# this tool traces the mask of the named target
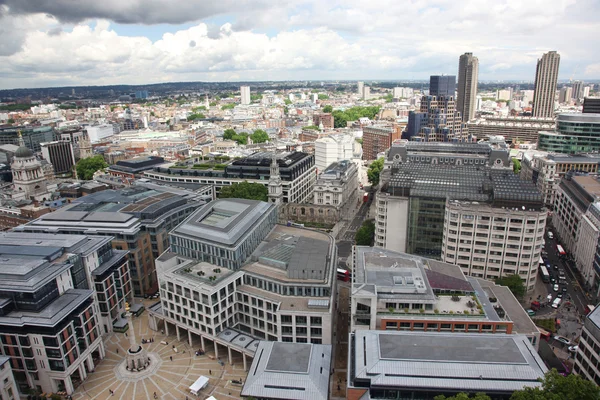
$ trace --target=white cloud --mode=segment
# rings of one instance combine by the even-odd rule
[[[7,88],[65,84],[105,84],[195,80],[330,79],[423,79],[434,73],[456,73],[459,54],[470,51],[480,58],[480,79],[533,79],[536,59],[549,50],[558,50],[561,55],[561,77],[569,77],[574,73],[584,73],[587,78],[600,78],[595,39],[600,23],[593,18],[600,8],[594,0],[534,0],[524,3],[519,0],[468,0],[461,2],[445,0],[395,1],[332,0],[326,3],[313,0],[300,0],[289,7],[282,1],[265,13],[270,1],[260,0],[254,8],[245,3],[222,0],[216,5],[199,7],[200,3],[183,1],[166,5],[158,0],[124,2],[113,0],[101,2],[81,0],[88,8],[77,6],[75,10],[65,10],[65,0],[56,0],[36,9],[37,2],[0,0],[0,22],[0,78],[0,85]],[[209,22],[200,22],[190,28],[170,31],[154,42],[146,37],[120,35],[112,29],[108,19],[86,20],[97,16],[117,21],[147,24],[194,20],[221,14],[229,21],[217,29]],[[119,13],[137,14],[131,21],[115,16]],[[85,20],[76,25],[61,25],[56,18],[62,21]],[[34,11],[50,12],[54,17]]]

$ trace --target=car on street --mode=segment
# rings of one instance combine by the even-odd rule
[[[534,310],[530,309],[526,310],[526,312],[527,312],[529,316],[535,316],[536,314],[536,312]]]
[[[551,303],[553,299],[553,298],[552,294],[548,294],[547,299],[548,303]]]
[[[565,337],[558,335],[556,335],[555,337],[554,335],[554,339],[566,345],[571,345],[571,341],[570,341]]]
[[[552,277],[550,277],[550,282],[553,284],[557,283],[557,282],[556,278]]]
[[[562,300],[561,298],[557,296],[554,300],[551,306],[553,308],[558,309]]]
[[[559,290],[559,286],[558,284],[554,284],[553,289],[554,292],[558,292]]]
[[[564,293],[568,292],[567,291],[567,287],[565,286],[563,286],[562,291]]]
[[[571,352],[575,352],[573,353],[577,352],[578,348],[578,345],[574,345],[576,346],[571,346],[567,349]]]
[[[553,268],[555,270],[559,270],[559,269],[558,265],[554,265]],[[560,272],[559,273],[560,275]]]
[[[553,239],[554,236],[552,232],[550,231],[548,231],[547,235],[549,239]]]
[[[556,297],[558,298],[562,298],[563,297],[563,293],[562,292],[558,292],[560,293],[557,293]]]

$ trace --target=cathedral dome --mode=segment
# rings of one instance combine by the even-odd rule
[[[31,157],[33,156],[33,152],[28,148],[24,146],[22,146],[18,148],[15,153],[15,157],[20,158],[26,158]]]

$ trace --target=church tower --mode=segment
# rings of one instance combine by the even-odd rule
[[[21,133],[19,131],[19,147],[16,151],[11,166],[13,176],[14,192],[21,193],[28,199],[37,195],[43,195],[47,193],[46,180],[41,163],[36,157],[30,149],[25,146]]]
[[[270,176],[268,186],[268,192],[269,202],[278,205],[282,204],[283,193],[282,188],[282,183],[280,175],[279,167],[275,153],[273,153],[272,162],[270,168]]]

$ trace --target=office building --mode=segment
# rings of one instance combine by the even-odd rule
[[[148,97],[148,91],[146,90],[142,90],[140,91],[136,91],[135,94],[135,98],[138,99],[147,99]]]
[[[574,358],[573,372],[600,386],[600,368],[597,361],[600,357],[600,307],[596,307],[591,313],[586,316],[576,354]]]
[[[532,150],[523,153],[520,173],[521,179],[532,181],[538,188],[542,196],[544,204],[548,206],[553,206],[555,201],[556,191],[561,180],[567,172],[572,171],[586,172],[593,174],[598,173],[600,162],[600,155],[594,154],[575,154],[571,155],[559,153],[550,153]]]
[[[539,131],[538,149],[543,151],[572,154],[597,152],[600,151],[600,114],[595,114],[587,113],[583,114],[575,113],[560,113],[556,120],[556,127],[554,131]]]
[[[452,96],[434,96],[430,95],[421,97],[420,113],[409,113],[409,119],[407,127],[411,130],[408,135],[411,140],[426,142],[461,142],[467,140],[467,125],[463,123],[461,115],[456,109],[455,98]],[[415,134],[413,130],[420,126],[419,132]]]
[[[362,158],[365,160],[376,160],[379,154],[389,149],[393,141],[401,138],[401,132],[390,125],[377,124],[363,127],[363,144],[362,142],[363,150]]]
[[[371,96],[370,93],[370,87],[368,86],[364,86],[363,88],[362,99],[365,100],[369,100]]]
[[[217,195],[222,187],[246,181],[252,183],[257,183],[268,187],[273,152],[258,152],[251,155],[231,162],[223,169],[216,169],[212,168],[202,169],[194,168],[193,162],[188,166],[173,168],[156,167],[151,171],[144,171],[144,177],[157,182],[174,182],[192,184],[212,185]],[[316,176],[315,169],[315,156],[302,152],[293,151],[275,154],[279,168],[283,195],[282,202],[287,203],[311,203],[313,196],[313,188]]]
[[[314,199],[313,203],[317,205],[332,205],[341,210],[348,211],[356,206],[354,202],[358,197],[358,188],[359,182],[357,165],[353,162],[349,160],[342,161],[333,163],[318,175],[314,188]]]
[[[348,361],[347,399],[432,399],[438,395],[454,396],[458,393],[484,393],[495,399],[509,399],[515,390],[539,387],[547,369],[542,360],[525,337],[518,335],[496,335],[417,332],[357,331],[351,334]]]
[[[102,141],[106,138],[111,136],[115,134],[113,125],[109,124],[99,124],[101,125],[87,126],[84,128],[88,136],[91,143],[94,144]]]
[[[244,105],[249,105],[251,102],[250,87],[248,86],[241,86],[240,88],[241,100],[241,104]]]
[[[357,84],[357,91],[358,95],[362,98],[364,91],[364,82],[360,81],[358,81]]]
[[[487,117],[470,121],[467,125],[469,134],[479,139],[483,139],[492,136],[503,136],[508,143],[537,143],[540,131],[554,130],[555,122],[554,118],[515,117]]]
[[[584,97],[584,82],[577,80],[573,82],[572,87],[572,99],[576,101],[581,101]]]
[[[22,144],[34,153],[41,151],[41,143],[46,142],[50,142],[54,140],[54,129],[50,126],[16,126],[6,126],[0,127],[0,145],[7,144],[11,144],[19,146]]]
[[[65,178],[73,176],[74,172],[75,160],[73,145],[70,141],[52,141],[54,142],[41,143],[42,157],[50,163],[52,164],[54,171],[54,175],[57,177]]]
[[[465,53],[459,57],[458,83],[456,103],[457,103],[457,110],[461,115],[465,122],[472,120],[475,116],[477,91],[478,85],[478,69],[479,65],[478,58],[473,56],[472,53]]]
[[[329,380],[331,368],[332,346],[326,345],[299,343],[288,343],[260,341],[256,350],[257,355],[254,359],[241,392],[241,398],[281,399],[290,400],[329,400]],[[284,375],[286,380],[282,381]]]
[[[165,163],[164,157],[154,156],[143,156],[130,159],[119,160],[108,168],[108,175],[119,176],[125,178],[133,179],[142,177],[144,172],[152,169]]]
[[[571,103],[572,97],[572,88],[567,86],[560,88],[559,95],[559,103],[562,104],[566,104]]]
[[[112,236],[112,247],[117,250],[129,250],[128,258],[131,278],[135,296],[157,292],[157,286],[154,260],[169,247],[167,233],[205,202],[198,193],[167,186],[161,186],[150,183],[137,182],[134,186],[118,190],[104,190],[74,200],[68,205],[14,229],[20,232],[37,232],[79,234],[88,234],[92,232],[97,235]]]
[[[313,124],[321,129],[333,129],[334,127],[334,118],[331,113],[317,113],[313,114]]]
[[[429,96],[441,97],[441,96],[454,98],[455,94],[456,76],[446,75],[430,75],[430,81]]]
[[[600,97],[585,97],[583,104],[583,113],[598,114],[600,114]]]
[[[584,288],[594,293],[598,297],[600,284],[600,201],[595,201],[588,206],[586,211],[581,217],[576,234],[577,240],[575,244],[575,249],[572,255],[575,261],[575,265],[585,283]]]
[[[0,235],[0,246],[3,261],[0,273],[0,291],[2,295],[2,312],[0,318],[0,337],[3,355],[10,357],[14,376],[22,394],[33,388],[40,388],[45,392],[65,391],[69,396],[106,355],[101,334],[112,331],[112,325],[118,321],[124,309],[125,297],[129,296],[126,252],[113,250],[110,244],[110,238],[78,235],[64,235],[8,232]]]
[[[559,69],[560,55],[554,50],[544,54],[541,59],[538,59],[534,86],[533,117],[537,117],[550,118],[554,117],[555,96]]]
[[[18,398],[19,394],[15,380],[12,370],[10,362],[10,357],[4,356],[0,356],[0,381],[3,382],[0,388],[0,398],[8,400],[13,400]]]
[[[356,158],[360,158],[361,153],[355,148],[360,148],[360,146],[355,140],[354,136],[351,134],[340,134],[336,135],[331,135],[315,140],[315,165],[318,173],[325,170],[332,163],[344,160],[350,160]]]
[[[331,344],[333,340],[333,322],[337,253],[334,239],[325,233],[285,226],[276,224],[277,208],[274,204],[257,201],[234,199],[215,200],[193,214],[170,234],[172,246],[156,260],[161,293],[161,307],[150,311],[150,326],[156,329],[163,323],[166,332],[176,332],[178,338],[186,333],[190,342],[199,336],[204,349],[207,341],[214,345],[216,356],[223,352],[231,357],[232,351],[242,354],[245,369],[247,369],[247,357],[254,357],[260,340],[302,343]]]

